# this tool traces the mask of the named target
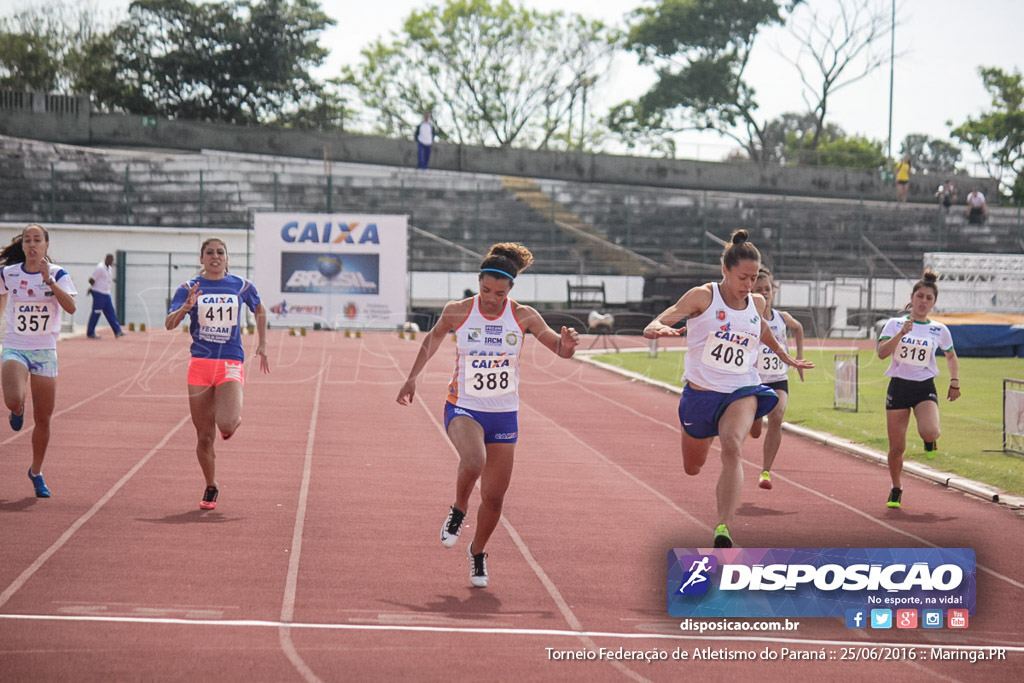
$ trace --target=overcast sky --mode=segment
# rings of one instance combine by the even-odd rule
[[[897,2],[896,54],[893,107],[893,155],[907,133],[921,133],[948,140],[947,120],[958,124],[986,109],[990,104],[977,71],[980,65],[997,66],[1007,70],[1021,69],[1024,53],[1021,43],[1024,26],[1024,0],[901,0]],[[376,0],[367,4],[343,0],[320,0],[321,8],[338,23],[320,41],[332,51],[322,77],[333,76],[342,64],[359,62],[359,50],[372,40],[400,30],[403,20],[413,10],[429,6],[429,0]],[[805,111],[796,70],[784,55],[794,56],[798,48],[784,28],[768,30],[757,36],[746,79],[756,90],[762,118],[772,118],[786,111]],[[859,134],[885,142],[888,135],[889,97],[889,65],[869,77],[838,92],[831,103],[829,119],[850,134]],[[559,9],[621,26],[628,11],[641,4],[641,0],[523,0],[523,6],[549,11]],[[613,65],[605,91],[605,107],[642,94],[654,80],[649,68],[639,68],[633,55],[621,55]],[[688,136],[678,155],[710,159],[723,156],[730,142],[708,133]],[[130,0],[86,0],[105,12],[125,12]],[[0,0],[0,15],[31,4],[27,0]],[[810,0],[815,6],[830,7],[836,0]],[[889,0],[878,0],[883,8],[891,7]]]

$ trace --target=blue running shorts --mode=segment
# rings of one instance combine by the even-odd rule
[[[771,412],[778,402],[778,395],[766,385],[759,385],[741,388],[731,393],[723,393],[694,389],[687,383],[680,399],[678,410],[680,422],[686,433],[692,437],[701,439],[718,436],[718,422],[727,407],[735,401],[748,396],[757,396],[756,420]]]
[[[23,350],[4,348],[0,357],[0,362],[14,361],[26,366],[31,374],[46,377],[58,377],[58,365],[56,349]]]
[[[494,443],[516,443],[518,438],[518,411],[502,412],[488,412],[471,410],[446,402],[444,410],[444,423],[446,432],[452,419],[456,417],[467,417],[477,422],[483,428],[485,444]]]

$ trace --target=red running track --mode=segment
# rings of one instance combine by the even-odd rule
[[[217,443],[221,497],[215,512],[197,509],[203,488],[184,391],[188,337],[162,330],[97,341],[76,338],[61,343],[60,394],[45,471],[54,498],[37,501],[27,477],[31,423],[0,440],[0,681],[217,680],[677,680],[683,675],[817,681],[825,677],[920,680],[1021,680],[1024,676],[1024,573],[1022,520],[1014,511],[908,478],[902,511],[886,509],[887,470],[785,433],[771,492],[756,488],[760,442],[747,442],[743,502],[732,534],[746,547],[973,547],[979,560],[978,606],[967,630],[873,632],[846,628],[842,619],[801,620],[796,632],[700,635],[686,632],[665,611],[665,555],[670,548],[707,546],[714,520],[715,457],[695,479],[682,474],[675,395],[575,361],[562,361],[530,341],[525,350],[518,459],[502,520],[489,545],[490,588],[470,588],[464,539],[451,551],[440,546],[437,534],[453,495],[456,458],[441,429],[441,407],[454,353],[443,347],[423,375],[414,406],[400,407],[393,400],[419,345],[382,332],[357,339],[326,331],[299,338],[271,332],[272,375],[249,372],[243,426],[231,441]],[[596,651],[600,648],[634,650],[825,652],[827,661],[557,661],[550,651]],[[1008,647],[1006,661],[842,661],[843,648],[873,643],[904,644],[928,654],[931,645]]]

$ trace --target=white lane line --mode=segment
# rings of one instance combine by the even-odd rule
[[[167,432],[160,442],[147,453],[99,499],[89,510],[80,517],[45,551],[8,586],[0,595],[0,606],[6,604],[13,595],[42,567],[44,563],[66,544],[70,538],[110,500],[159,450],[163,448],[173,435],[190,420],[190,415],[186,415],[171,430]]]
[[[309,425],[302,477],[296,514],[287,575],[281,611],[281,625],[279,629],[279,641],[285,655],[307,683],[316,683],[320,680],[300,656],[292,641],[290,623],[294,616],[298,577],[302,545],[304,525],[307,507],[313,453],[323,380],[330,362],[326,359],[327,347],[326,343],[323,348],[320,363],[320,371],[317,376]]]
[[[729,636],[593,631],[553,629],[397,625],[318,623],[288,623],[264,620],[229,620],[96,616],[36,615],[28,614],[0,614],[0,619],[19,621],[42,621],[127,623],[145,625],[173,625],[239,628],[288,628],[300,630],[328,630],[406,632],[451,633],[487,635],[491,634],[529,637],[542,636],[573,638],[603,638],[623,640],[671,640],[725,642],[765,642],[800,645],[866,647],[895,647],[938,648],[945,650],[986,650],[994,646],[990,643],[970,644],[950,644],[838,640],[760,635]],[[1013,645],[998,645],[1008,652],[1024,653],[1024,643]]]
[[[52,416],[51,420],[55,419],[84,405],[117,388],[124,384],[132,382],[134,378],[129,377],[109,386],[86,398],[72,405],[55,412]],[[31,434],[33,425],[26,422],[25,427],[19,432],[9,437],[0,443],[0,445],[6,445],[27,434]]]
[[[941,546],[911,532],[902,529],[877,518],[870,514],[826,494],[798,483],[792,479],[773,472],[773,476],[828,502],[837,505],[866,519],[888,530],[912,539],[922,544],[935,548],[947,547]],[[612,404],[621,409],[629,411],[656,424],[667,427],[678,433],[679,425],[671,426],[664,422],[645,414],[615,400],[599,392],[593,391],[579,383],[573,385],[575,390],[580,390],[600,398]],[[1001,580],[1017,588],[1024,589],[1024,583],[1009,577],[981,564],[976,564],[977,569]],[[760,464],[741,457],[741,462],[748,466],[760,471]],[[712,446],[712,450],[721,450],[717,440]],[[602,369],[614,369],[605,367],[601,364],[591,363]],[[544,372],[558,379],[558,376],[548,371]],[[674,510],[679,508],[673,504]],[[660,497],[665,498],[660,494],[655,494]]]

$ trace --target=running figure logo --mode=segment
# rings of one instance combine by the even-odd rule
[[[717,569],[718,559],[712,555],[681,556],[679,563],[681,567],[689,566],[687,573],[678,591],[680,595],[704,595],[710,586],[709,575],[715,573]]]

